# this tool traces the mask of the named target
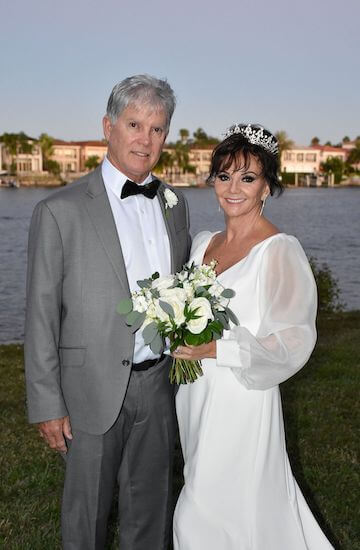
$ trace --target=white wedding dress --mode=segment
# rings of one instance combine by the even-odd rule
[[[220,284],[237,292],[229,305],[238,317],[240,325],[231,327],[217,343],[217,359],[202,360],[204,375],[193,384],[181,386],[176,397],[176,404],[182,448],[185,462],[184,473],[185,482],[176,507],[174,519],[174,550],[324,550],[333,548],[327,540],[315,520],[292,474],[286,451],[281,401],[278,384],[289,378],[307,362],[315,343],[316,289],[313,276],[302,247],[295,237],[280,233],[255,245],[246,257],[219,275]],[[194,239],[191,259],[200,265],[213,234],[203,231]]]

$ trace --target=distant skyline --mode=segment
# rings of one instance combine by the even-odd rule
[[[223,0],[217,3],[206,0],[174,2],[154,0],[150,3],[137,4],[127,1],[105,0],[100,4],[92,0],[64,0],[59,3],[34,0],[30,3],[14,0],[0,3],[3,24],[0,36],[1,55],[0,64],[0,133],[23,131],[35,138],[43,131],[58,139],[71,140],[103,139],[101,121],[111,89],[115,83],[132,74],[145,73],[167,78],[179,100],[173,119],[168,141],[176,141],[180,128],[187,128],[191,133],[201,126],[208,134],[218,137],[233,122],[260,122],[272,131],[285,130],[297,145],[307,145],[316,134],[324,144],[327,140],[338,144],[346,134],[353,140],[360,132],[359,92],[360,88],[358,22],[360,18],[360,3],[356,0],[344,0],[341,4],[332,0],[305,0],[296,3],[283,0]]]

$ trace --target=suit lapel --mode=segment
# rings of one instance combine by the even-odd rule
[[[94,225],[99,238],[105,250],[119,280],[126,293],[130,295],[130,292],[126,269],[117,230],[108,198],[102,178],[100,165],[90,176],[90,179],[86,193],[86,207],[90,217]]]
[[[158,190],[157,195],[160,205],[169,240],[170,245],[171,261],[171,272],[175,272],[176,267],[174,253],[176,240],[175,238],[176,232],[174,223],[174,219],[170,208],[166,209],[165,202],[164,193],[166,186],[161,182]]]

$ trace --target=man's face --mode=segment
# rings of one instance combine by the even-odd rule
[[[108,142],[108,151],[107,155],[112,164],[131,180],[136,182],[141,183],[156,164],[160,156],[165,139],[167,134],[166,129],[166,115],[163,109],[155,109],[149,105],[143,104],[129,104],[119,117],[114,125],[106,115],[103,120],[103,126],[105,138]]]

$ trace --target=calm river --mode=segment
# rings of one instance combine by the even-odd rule
[[[269,198],[265,211],[270,220],[284,232],[295,235],[301,242],[307,254],[315,257],[319,263],[326,262],[338,280],[342,292],[341,297],[346,304],[346,309],[360,309],[360,292],[359,288],[360,274],[360,188],[329,189],[300,188],[286,190],[283,196],[277,199]],[[55,191],[39,188],[27,189],[0,189],[0,343],[23,340],[27,235],[32,210],[38,201]],[[188,199],[191,218],[191,231],[193,235],[204,229],[218,230],[223,227],[223,216],[218,210],[212,189],[185,189],[184,193]]]

